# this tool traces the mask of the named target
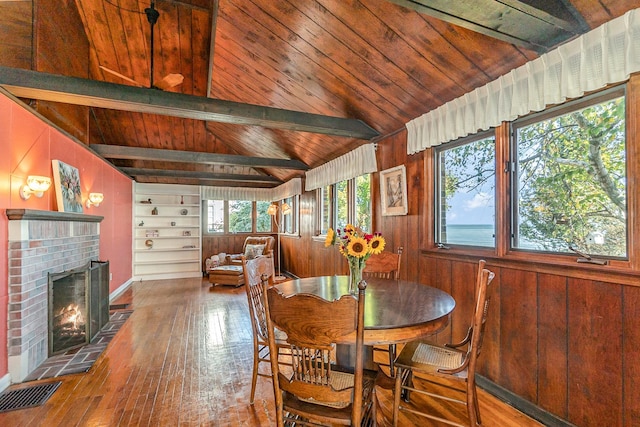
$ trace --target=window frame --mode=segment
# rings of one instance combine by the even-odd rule
[[[210,199],[203,199],[202,208],[202,232],[203,236],[241,235],[260,234],[271,234],[275,232],[273,228],[273,222],[271,225],[271,231],[257,231],[257,220],[258,216],[257,205],[258,201],[250,201],[252,208],[251,231],[231,232],[229,230],[229,200],[223,200],[217,199],[212,201],[221,201],[224,203],[223,208],[223,219],[224,217],[223,231],[219,232],[210,232],[208,225],[209,216],[208,215],[209,203]],[[235,201],[243,201],[241,200],[232,200]]]
[[[279,223],[282,224],[282,231],[280,234],[284,236],[299,236],[300,211],[299,204],[300,195],[293,195],[277,202],[278,206]],[[291,214],[287,215],[282,215],[281,207],[284,202],[288,203],[291,209]],[[290,224],[291,230],[286,230]],[[272,229],[274,225],[272,221]]]
[[[498,244],[498,235],[497,231],[498,225],[498,201],[497,182],[498,172],[497,139],[494,129],[482,132],[480,132],[433,148],[433,171],[434,193],[433,202],[434,206],[433,213],[434,217],[433,228],[434,243],[436,247],[448,248],[453,247],[475,248],[494,251]],[[495,152],[494,155],[494,191],[493,195],[494,203],[494,217],[493,230],[494,242],[493,246],[467,245],[458,243],[442,242],[440,225],[443,219],[441,205],[443,188],[441,179],[442,169],[440,159],[440,155],[444,152],[472,143],[489,138],[493,138]]]
[[[621,87],[625,88],[626,132],[626,147],[627,199],[628,219],[627,230],[628,260],[608,259],[608,264],[603,266],[586,263],[576,263],[578,254],[551,253],[533,252],[511,248],[511,202],[512,198],[511,165],[511,122],[503,122],[494,128],[496,139],[496,162],[497,166],[496,185],[496,248],[468,247],[437,247],[435,239],[435,204],[435,185],[433,172],[435,157],[432,153],[435,147],[428,148],[423,158],[422,168],[426,181],[423,189],[424,201],[424,213],[422,222],[425,232],[422,239],[421,252],[453,259],[483,258],[500,265],[505,262],[523,266],[534,264],[544,271],[563,274],[572,271],[581,277],[590,276],[605,271],[624,281],[627,274],[640,270],[640,256],[634,255],[640,247],[640,182],[630,178],[640,176],[640,122],[634,119],[640,115],[640,76],[632,76],[628,81],[591,93],[595,94]],[[557,107],[552,106],[537,114],[553,111]],[[583,97],[566,101],[577,102]],[[520,118],[530,117],[530,114]]]
[[[509,123],[509,160],[508,164],[510,189],[508,195],[511,208],[509,212],[509,240],[508,244],[509,250],[515,253],[519,252],[529,254],[533,254],[575,257],[580,255],[570,252],[548,251],[519,247],[515,247],[516,233],[518,226],[518,203],[520,199],[518,194],[517,153],[516,146],[518,142],[516,136],[517,129],[567,114],[576,111],[588,108],[620,97],[624,97],[625,109],[625,178],[627,184],[625,188],[625,195],[627,212],[626,235],[626,257],[621,257],[605,255],[593,255],[593,257],[609,261],[629,261],[631,254],[631,236],[630,231],[631,223],[629,214],[630,204],[629,179],[630,173],[628,120],[629,116],[628,108],[629,104],[626,85],[618,85],[574,99],[568,100],[562,104],[517,119]]]
[[[338,184],[345,182],[347,183],[347,224],[355,224],[357,218],[356,199],[356,194],[357,178],[365,175],[369,175],[369,183],[370,187],[369,196],[369,204],[371,224],[368,225],[373,229],[373,206],[372,202],[373,182],[373,177],[371,173],[368,173],[320,188],[316,189],[316,202],[318,206],[316,220],[316,237],[323,238],[326,236],[327,230],[323,230],[324,217],[325,211],[324,204],[324,197],[325,191],[330,191],[329,200],[330,208],[327,210],[329,217],[327,222],[328,228],[335,229],[338,215],[338,195],[336,189]]]

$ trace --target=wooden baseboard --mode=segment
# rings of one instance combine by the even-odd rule
[[[525,414],[549,427],[576,427],[575,425],[539,407],[484,377],[480,375],[476,375],[476,379],[477,385],[489,393]]]

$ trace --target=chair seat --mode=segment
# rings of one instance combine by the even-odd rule
[[[353,387],[355,378],[352,373],[346,372],[346,368],[335,366],[330,381],[331,387],[336,390],[342,390]],[[298,398],[292,395],[285,395],[285,399],[297,399],[304,402],[313,403],[331,408],[340,409],[344,408],[350,405],[350,402],[325,402],[313,399]],[[363,393],[366,395],[370,393],[375,384],[377,372],[365,370],[363,372],[364,377],[363,384]]]
[[[456,350],[434,345],[427,343],[420,343],[417,347],[412,359],[414,362],[438,367],[439,368],[454,369],[459,367],[462,365],[464,353]]]

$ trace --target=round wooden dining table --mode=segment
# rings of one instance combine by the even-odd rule
[[[383,344],[392,344],[403,343],[437,333],[448,324],[449,316],[455,306],[455,301],[448,293],[433,287],[410,281],[371,278],[366,280],[364,327],[364,344],[368,346]],[[301,293],[315,294],[327,300],[335,300],[348,293],[348,276],[323,276],[296,279],[280,283],[274,286],[286,296]],[[350,344],[347,340],[344,344]]]

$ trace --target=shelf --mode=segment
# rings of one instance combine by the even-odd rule
[[[186,215],[170,215],[164,214],[160,215],[154,215],[143,214],[139,215],[136,215],[137,218],[197,218],[200,216],[196,214]]]
[[[135,264],[139,266],[160,265],[165,265],[166,263],[167,262],[159,261],[144,261],[142,262],[138,262]],[[178,260],[173,262],[173,263],[178,264],[183,264],[196,263],[200,266],[200,261],[198,260]]]
[[[137,202],[136,205],[138,206],[151,207],[155,206],[164,207],[180,207],[189,208],[187,207],[196,208],[200,208],[200,204],[190,204],[162,203],[164,202],[158,203],[153,202],[151,203],[147,203]]]
[[[194,239],[200,237],[198,236],[187,236],[177,235],[175,236],[138,236],[134,238],[137,240],[160,239],[190,239],[188,238]]]
[[[199,229],[200,227],[196,225],[184,225],[178,226],[180,225],[172,226],[164,226],[166,225],[160,226],[146,225],[142,226],[136,225],[135,228],[139,230],[152,229],[176,229],[178,230],[182,228],[195,228]]]
[[[201,247],[201,224],[200,187],[182,185],[134,183],[133,210],[134,221],[133,227],[134,276],[158,278],[195,277],[202,274]],[[146,240],[154,240],[152,249],[143,245]],[[156,231],[161,235],[147,237],[146,233]],[[186,231],[190,232],[189,237],[182,234]],[[185,245],[194,245],[195,247],[184,248]],[[141,203],[150,199],[152,203]],[[158,214],[153,215],[152,210]],[[180,214],[186,210],[186,214]]]
[[[187,248],[178,247],[174,248],[166,248],[158,249],[140,248],[136,251],[139,253],[143,253],[164,252],[182,252],[197,251],[201,248],[197,247],[193,248]]]

